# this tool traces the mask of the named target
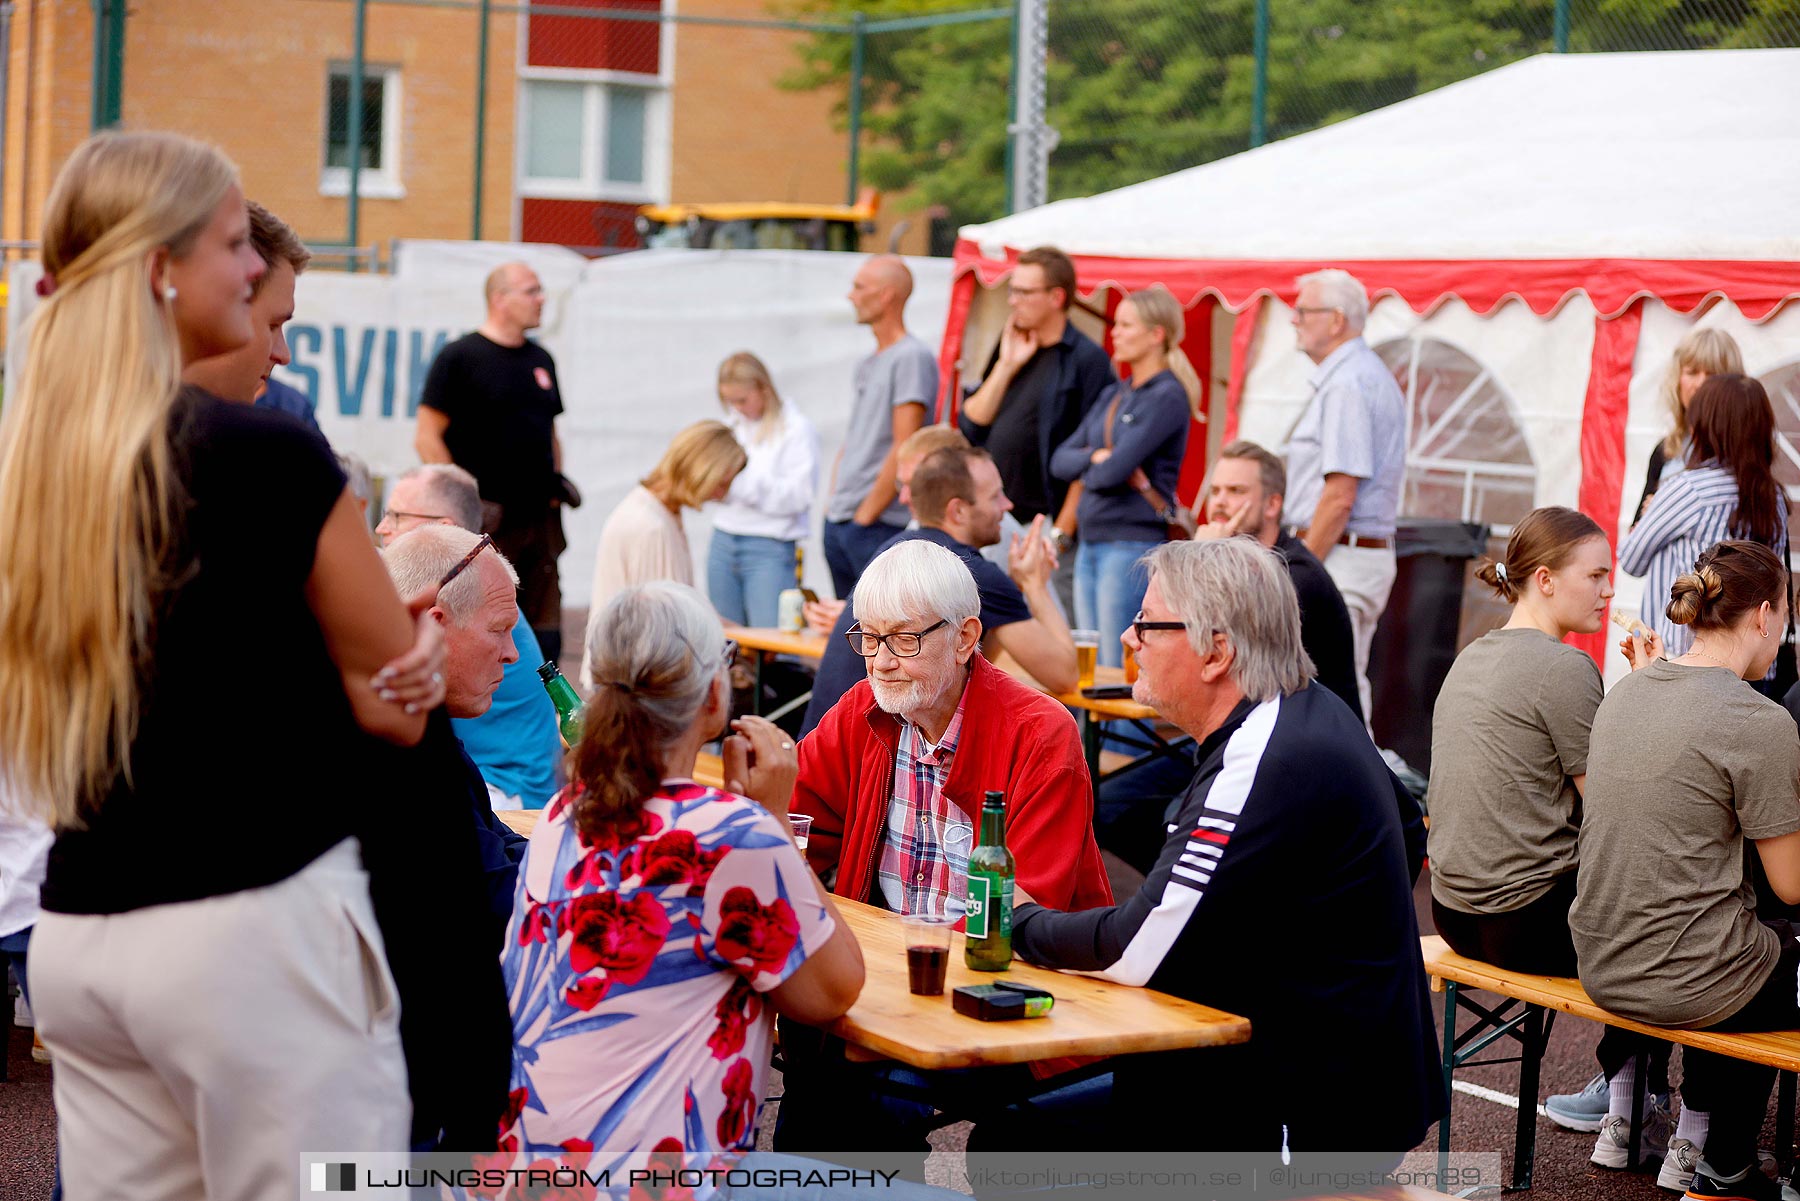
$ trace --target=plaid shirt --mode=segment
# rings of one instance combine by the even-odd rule
[[[896,754],[893,791],[890,799],[887,825],[877,870],[877,881],[885,905],[896,913],[963,916],[966,906],[966,868],[975,830],[962,811],[943,795],[964,717],[961,701],[940,742],[934,748],[916,725],[903,721]]]

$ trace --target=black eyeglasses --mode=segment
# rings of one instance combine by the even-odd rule
[[[721,667],[728,668],[735,667],[739,661],[740,653],[740,646],[735,640],[727,639],[724,644],[721,660]]]
[[[858,625],[854,625],[844,634],[855,653],[864,658],[873,658],[879,653],[879,649],[883,644],[896,657],[915,657],[921,652],[923,636],[949,625],[947,620],[940,621],[922,631],[912,632],[902,631],[879,635],[864,630]]]
[[[493,545],[492,534],[483,534],[473,548],[454,566],[441,578],[438,587],[440,591],[447,586],[472,563],[482,551]]]
[[[1131,624],[1132,629],[1137,640],[1141,643],[1146,631],[1157,630],[1183,630],[1187,629],[1187,623],[1176,621],[1145,621],[1141,610]]]

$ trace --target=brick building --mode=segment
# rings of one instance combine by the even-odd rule
[[[490,16],[480,235],[489,240],[555,241],[578,246],[634,245],[634,209],[650,202],[757,201],[841,203],[846,189],[846,140],[833,122],[831,94],[783,91],[776,81],[796,64],[794,32],[774,29],[520,13]],[[174,129],[218,143],[241,166],[247,193],[278,212],[314,243],[343,243],[347,232],[348,120],[354,8],[347,0],[131,0],[125,41],[122,119],[128,127]],[[367,0],[358,243],[379,244],[393,238],[468,238],[473,234],[479,18],[475,10]],[[17,0],[0,8],[4,31],[4,169],[0,176],[0,238],[35,240],[45,197],[58,166],[89,131],[95,19],[91,0]],[[678,0],[682,17],[768,19],[767,0]],[[675,12],[677,0],[556,0],[559,7]],[[921,249],[924,232],[915,226],[906,246]]]

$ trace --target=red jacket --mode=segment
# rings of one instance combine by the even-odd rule
[[[1056,700],[1016,680],[976,654],[966,687],[962,727],[944,793],[978,827],[984,791],[1003,790],[1007,803],[1006,841],[1016,860],[1016,883],[1040,903],[1065,912],[1114,903],[1093,831],[1093,791],[1075,720]],[[814,818],[807,854],[812,865],[822,872],[838,868],[833,892],[853,900],[871,902],[878,890],[876,869],[886,827],[901,722],[877,707],[867,679],[856,684],[799,745],[799,772],[791,810]]]

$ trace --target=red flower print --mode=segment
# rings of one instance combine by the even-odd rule
[[[634,853],[637,873],[641,875],[645,885],[663,885],[685,883],[704,889],[714,869],[731,848],[722,846],[710,851],[701,851],[692,832],[684,830],[675,830],[663,835],[650,845],[638,847]]]
[[[761,905],[751,889],[739,885],[727,891],[721,903],[719,926],[715,939],[716,950],[724,958],[734,962],[749,959],[752,971],[779,973],[799,936],[799,923],[791,905],[780,897],[768,906]]]
[[[650,1172],[673,1173],[685,1167],[684,1149],[680,1140],[668,1137],[659,1141],[648,1157],[643,1169]],[[627,1201],[692,1201],[693,1189],[681,1186],[650,1185],[641,1179],[634,1182]]]
[[[472,1169],[479,1173],[491,1170],[502,1171],[514,1166],[520,1142],[516,1135],[510,1134],[499,1140],[497,1152],[491,1153],[474,1153],[470,1160]],[[488,1198],[495,1197],[504,1185],[478,1183],[470,1189],[475,1195]],[[515,1114],[513,1122],[518,1121]]]
[[[716,1123],[716,1131],[721,1148],[733,1148],[744,1145],[750,1135],[756,1109],[753,1070],[748,1060],[739,1057],[727,1070],[721,1086],[726,1103]]]
[[[548,803],[542,820],[546,822],[554,822],[564,810],[581,791],[581,787],[577,782],[557,792]]]
[[[604,979],[593,977],[583,977],[564,990],[565,999],[571,1006],[585,1012],[593,1009],[605,996],[608,982]]]
[[[736,980],[714,1009],[719,1024],[707,1042],[714,1058],[723,1061],[742,1051],[745,1045],[748,1028],[761,1012],[761,1000],[744,979]]]
[[[587,1166],[592,1157],[593,1145],[590,1141],[581,1139],[569,1139],[561,1144],[564,1154],[561,1159],[571,1168],[583,1168]]]
[[[518,940],[520,946],[526,946],[532,943],[546,941],[549,937],[557,907],[555,904],[543,904],[531,902],[519,927]]]
[[[620,814],[616,820],[604,824],[595,836],[582,831],[579,836],[582,845],[592,850],[613,854],[625,849],[641,838],[654,836],[661,832],[664,823],[660,816],[640,808]]]
[[[500,1120],[499,1133],[504,1136],[516,1125],[524,1110],[529,1094],[526,1088],[520,1087],[509,1092],[506,1107]]]
[[[630,901],[621,901],[616,893],[604,892],[578,898],[568,904],[567,919],[574,936],[569,959],[575,973],[584,974],[599,966],[607,972],[601,991],[613,982],[635,984],[647,974],[671,927],[659,900],[647,893],[638,893]]]

